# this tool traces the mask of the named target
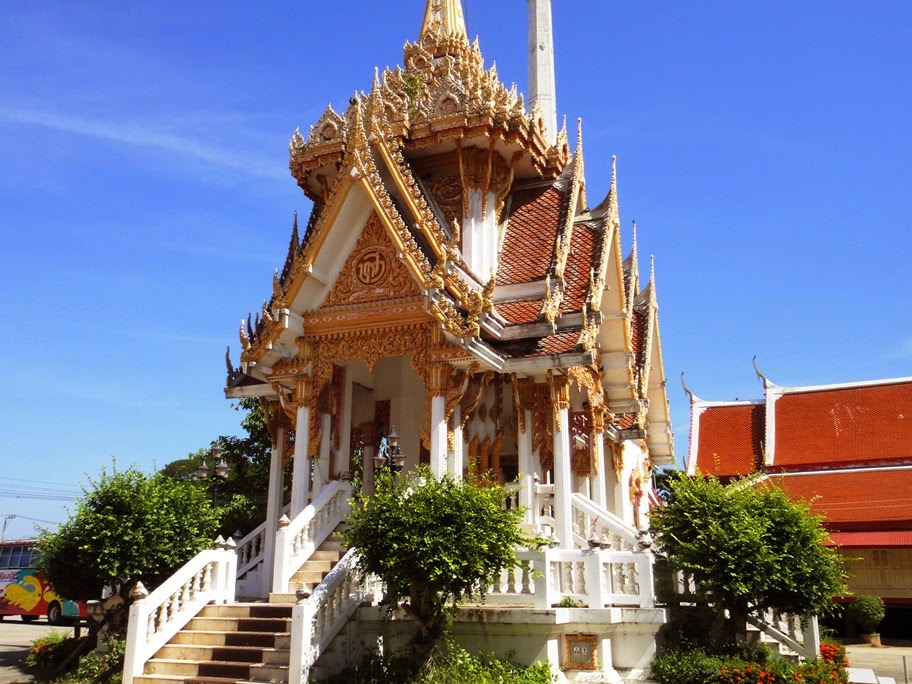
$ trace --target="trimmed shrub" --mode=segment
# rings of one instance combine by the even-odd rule
[[[854,602],[850,604],[846,610],[846,617],[851,621],[858,625],[864,634],[870,634],[875,633],[877,628],[883,620],[885,616],[885,608],[883,600],[879,597],[870,595],[861,595],[856,598]]]

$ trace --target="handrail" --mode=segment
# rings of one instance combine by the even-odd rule
[[[285,526],[279,529],[276,536],[276,555],[272,586],[272,591],[278,593],[287,593],[292,575],[336,528],[350,509],[350,501],[351,487],[349,483],[337,480],[331,483],[321,491],[320,495],[297,516]]]
[[[367,600],[378,602],[382,591],[379,579],[374,576],[364,577],[358,566],[359,557],[355,549],[350,549],[323,581],[315,589],[311,596],[298,602],[293,609],[289,669],[289,684],[303,684],[309,681],[310,670],[357,608]]]
[[[134,677],[142,675],[145,663],[209,603],[229,603],[234,601],[237,557],[232,547],[202,551],[177,571],[150,594],[138,597],[130,607],[123,679],[124,684],[131,684]]]
[[[593,536],[600,541],[605,537],[611,548],[618,550],[633,550],[638,548],[638,543],[640,539],[638,531],[615,514],[597,505],[591,500],[579,493],[572,493],[571,498],[571,505],[574,511],[573,519],[573,526],[577,544],[584,547],[588,545],[589,538]]]
[[[263,562],[264,558],[265,544],[265,537],[266,523],[264,522],[257,527],[237,542],[236,550],[238,557],[237,578],[241,579],[251,570]]]
[[[820,641],[818,620],[816,616],[811,616],[803,619],[793,615],[776,616],[772,610],[757,614],[748,614],[747,622],[776,640],[807,660],[813,660],[819,657]],[[800,642],[797,634],[800,627],[801,633]]]

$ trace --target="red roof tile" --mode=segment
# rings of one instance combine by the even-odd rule
[[[846,548],[885,548],[912,547],[912,530],[898,530],[894,531],[872,531],[850,532],[830,532],[830,545]]]
[[[705,407],[696,418],[698,422],[697,467],[704,475],[711,475],[719,477],[729,477],[749,474],[756,471],[762,456],[762,443],[764,438],[765,406],[761,404],[738,405]]]
[[[794,498],[810,500],[812,510],[816,513],[825,516],[827,525],[838,530],[867,529],[910,529],[912,525],[912,468],[894,468],[877,470],[867,469],[848,471],[832,471],[801,475],[793,474],[772,479]]]
[[[537,321],[542,310],[543,304],[543,300],[539,299],[535,300],[508,302],[500,304],[495,304],[496,311],[512,325],[528,323]]]
[[[552,186],[546,186],[514,192],[512,196],[510,217],[500,257],[497,278],[498,285],[521,283],[543,279],[551,267],[556,238],[560,225],[562,206],[565,202],[565,195]]]
[[[632,311],[631,324],[631,341],[632,349],[636,359],[635,368],[637,372],[644,366],[645,357],[646,349],[645,351],[646,330],[648,318],[646,314],[635,309]]]
[[[624,430],[631,429],[636,423],[637,413],[633,412],[631,413],[616,414],[615,419],[615,424],[619,430]]]
[[[564,295],[561,309],[563,313],[580,312],[589,292],[590,278],[590,272],[593,267],[597,248],[599,244],[600,236],[589,226],[583,224],[574,227],[571,237],[571,248],[564,271],[565,285]]]
[[[775,403],[776,436],[773,466],[780,467],[835,465],[912,459],[912,383],[905,383],[783,394]]]
[[[541,338],[530,338],[492,344],[496,349],[515,358],[537,357],[564,353],[572,351],[576,348],[580,335],[580,330],[563,332]]]

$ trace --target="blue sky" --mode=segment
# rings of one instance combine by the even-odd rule
[[[0,209],[4,368],[0,402],[0,517],[15,514],[6,537],[29,535],[36,520],[63,520],[64,503],[15,497],[42,488],[66,494],[112,461],[152,469],[238,430],[238,416],[222,396],[225,345],[238,357],[237,326],[271,292],[271,274],[283,262],[294,209],[306,214],[310,207],[287,172],[287,143],[296,126],[306,131],[330,101],[342,109],[355,89],[369,89],[374,67],[400,64],[402,43],[417,37],[425,2],[303,2],[48,2],[8,5],[0,17]],[[559,116],[583,117],[588,193],[593,205],[607,192],[612,154],[617,154],[624,249],[630,247],[630,221],[637,220],[643,271],[655,254],[662,338],[680,460],[686,453],[688,405],[676,377],[685,369],[690,387],[707,400],[760,397],[750,357],[779,385],[801,385],[912,375],[912,310],[908,286],[912,231],[911,198],[912,6],[908,2],[653,2],[557,0],[554,11]],[[478,35],[488,64],[495,60],[501,78],[526,90],[526,9],[522,0],[467,1],[469,34]]]

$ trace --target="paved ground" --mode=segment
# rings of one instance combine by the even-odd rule
[[[6,617],[0,624],[0,684],[16,684],[33,681],[31,677],[19,669],[18,665],[27,653],[32,641],[52,631],[61,631],[72,635],[72,627],[50,627],[44,619],[27,624],[22,622],[16,617]]]
[[[879,648],[868,645],[847,645],[847,656],[851,666],[873,669],[877,675],[893,677],[898,684],[904,683],[903,656],[907,657],[910,678],[908,681],[912,682],[912,642],[889,642],[889,644]]]

